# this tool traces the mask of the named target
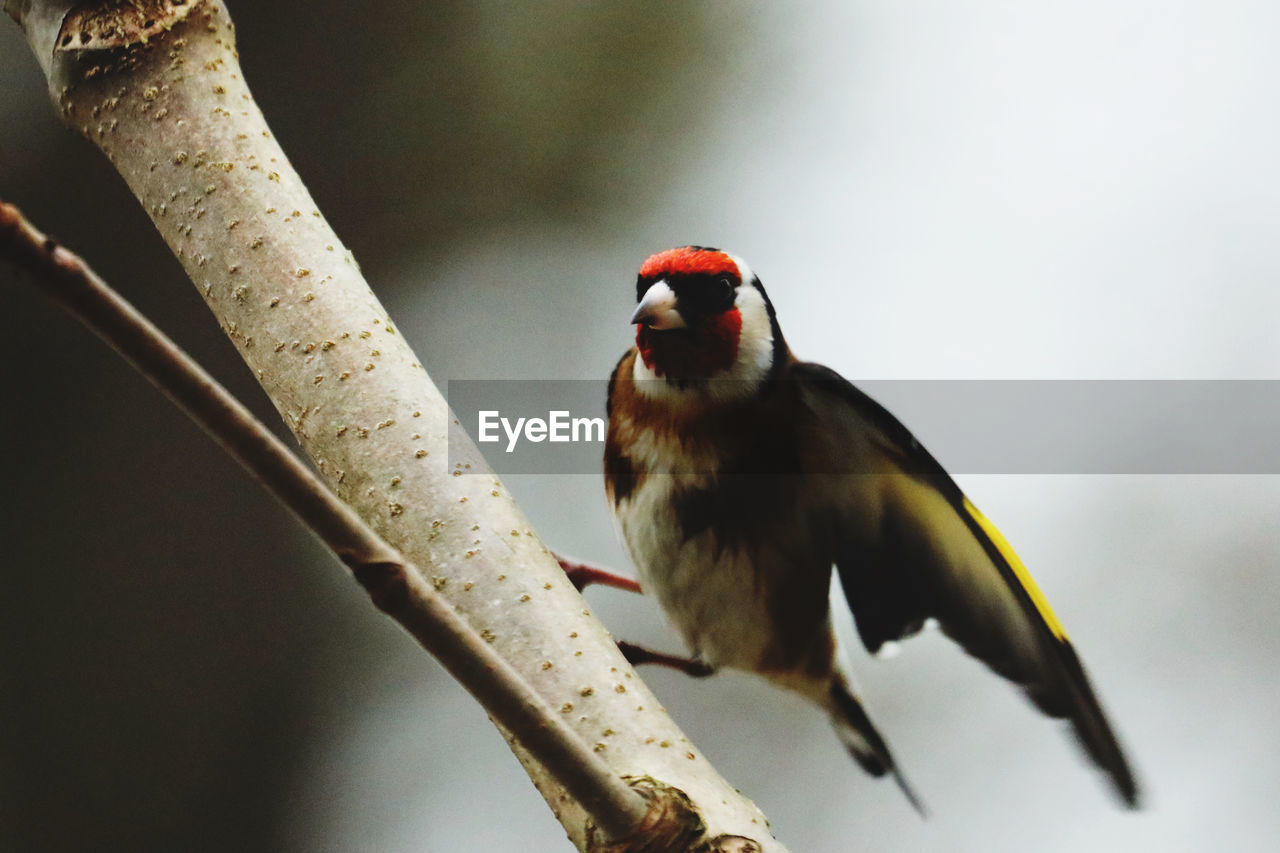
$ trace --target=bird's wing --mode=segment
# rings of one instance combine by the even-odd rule
[[[1136,781],[1064,629],[1022,563],[1000,532],[978,511],[943,468],[893,415],[835,372],[818,364],[796,363],[788,371],[808,405],[840,443],[863,448],[859,472],[836,471],[842,449],[836,445],[818,450],[840,483],[835,496],[839,521],[837,567],[863,643],[874,653],[885,642],[913,635],[929,617],[936,619],[944,632],[998,673],[1019,684],[1044,713],[1069,720],[1086,751],[1110,777],[1119,795],[1130,807],[1138,804]]]

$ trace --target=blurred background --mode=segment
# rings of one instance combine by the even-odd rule
[[[246,74],[284,147],[438,383],[452,379],[604,377],[626,345],[635,268],[651,251],[695,241],[742,254],[765,280],[793,348],[855,379],[1276,378],[1280,357],[1280,223],[1279,6],[1257,2],[1045,2],[583,3],[390,3],[376,20],[359,3],[232,3]],[[17,850],[563,851],[571,846],[479,707],[368,602],[347,574],[204,437],[97,341],[5,273],[0,349],[6,385],[0,428],[4,590],[0,602],[0,849]],[[915,639],[892,661],[854,660],[868,705],[933,814],[922,823],[892,785],[870,781],[848,760],[818,712],[743,675],[697,682],[663,671],[645,677],[719,770],[761,806],[792,851],[1265,851],[1280,831],[1280,583],[1280,478],[1261,476],[963,476],[960,483],[1015,544],[1066,624],[1147,785],[1146,809],[1123,813],[1062,731],[938,635]],[[0,27],[0,194],[82,255],[270,421],[272,410],[141,211],[99,153],[58,125],[34,59],[12,23]],[[623,566],[596,476],[520,476],[508,482],[548,543],[578,556]],[[649,601],[593,588],[591,605],[618,636],[674,650],[679,645]],[[899,409],[925,443],[947,425],[917,421]]]

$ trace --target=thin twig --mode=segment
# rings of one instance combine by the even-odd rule
[[[610,569],[555,553],[555,558],[571,582],[580,592],[589,585],[596,584],[638,594],[643,594],[639,582]]]
[[[503,658],[426,582],[421,572],[368,526],[232,395],[100,278],[79,257],[35,229],[16,207],[0,201],[0,256],[9,258],[39,289],[79,319],[131,363],[216,440],[347,564],[378,607],[398,622],[452,674],[590,813],[600,828],[613,838],[625,837],[643,820],[649,804],[608,768]]]

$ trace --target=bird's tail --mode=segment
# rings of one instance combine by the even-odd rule
[[[866,772],[875,777],[881,777],[889,773],[912,805],[924,818],[928,815],[923,803],[896,764],[885,741],[873,724],[857,697],[853,694],[844,679],[838,676],[831,683],[830,692],[832,721],[838,736],[850,754]]]

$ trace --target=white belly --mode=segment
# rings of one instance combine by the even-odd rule
[[[616,517],[645,592],[656,597],[675,628],[681,633],[694,655],[713,666],[755,669],[766,651],[771,620],[758,586],[753,553],[737,549],[717,549],[712,530],[704,530],[687,541],[670,499],[673,475],[649,476],[619,508]],[[680,476],[683,483],[695,482],[702,478]]]

